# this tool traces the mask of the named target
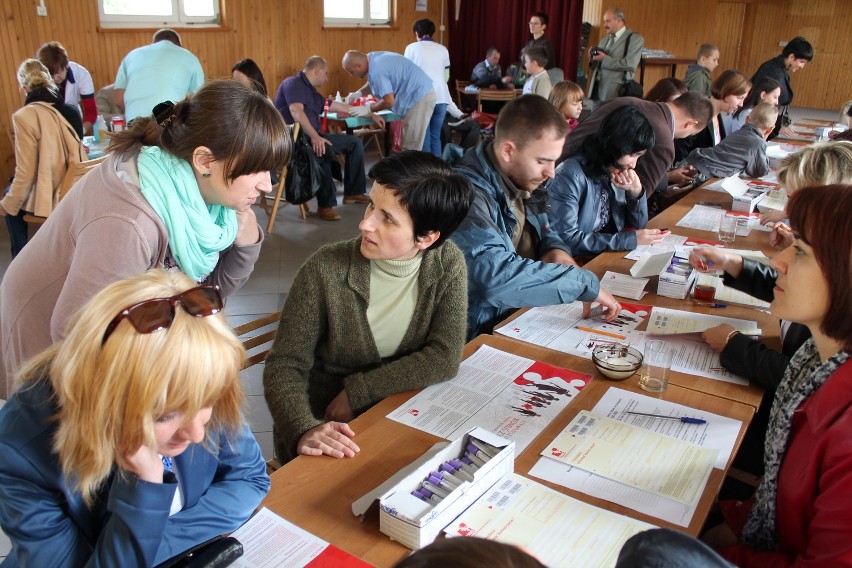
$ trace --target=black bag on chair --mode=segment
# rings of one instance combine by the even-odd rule
[[[311,145],[309,138],[301,134],[294,143],[293,154],[287,172],[285,182],[285,199],[290,203],[297,205],[307,202],[315,196],[322,186],[324,173],[323,168]]]
[[[621,97],[628,97],[643,98],[644,94],[644,89],[642,85],[633,79],[633,73],[630,74],[631,78],[627,79],[628,73],[625,73],[625,82],[619,87],[618,94]],[[631,32],[626,39],[624,51],[624,56],[626,57],[631,37],[634,34]]]

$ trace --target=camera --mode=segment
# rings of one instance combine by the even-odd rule
[[[590,56],[592,57],[596,56],[600,54],[607,54],[606,50],[603,49],[599,47],[592,47],[590,51]]]

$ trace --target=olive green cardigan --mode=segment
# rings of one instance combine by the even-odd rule
[[[423,387],[449,379],[457,372],[465,339],[467,308],[467,281],[465,261],[457,246],[448,240],[437,249],[425,252],[418,278],[418,298],[411,322],[396,353],[391,357],[380,359],[366,316],[370,286],[370,262],[360,254],[361,237],[325,246],[312,255],[300,269],[286,300],[275,341],[267,357],[264,374],[264,394],[274,420],[274,434],[277,457],[285,461],[296,456],[296,443],[305,432],[323,423],[322,418],[330,401],[345,388],[353,411],[356,416],[391,394]]]

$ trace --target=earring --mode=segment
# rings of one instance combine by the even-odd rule
[[[210,172],[205,172],[201,175],[206,178],[210,177]]]

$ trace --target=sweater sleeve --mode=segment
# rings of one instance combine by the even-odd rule
[[[223,297],[228,297],[243,286],[252,273],[260,253],[262,243],[265,238],[263,230],[259,228],[260,241],[251,245],[233,245],[220,253],[219,260],[213,272],[207,279],[208,283],[216,284],[220,287]]]
[[[726,286],[730,286],[762,300],[771,302],[774,298],[773,290],[777,276],[775,269],[747,258],[744,258],[741,273],[736,279],[725,273],[723,281]]]
[[[467,304],[467,273],[463,256],[454,244],[448,242],[443,244],[440,251],[433,251],[427,254],[440,254],[444,267],[443,275],[435,285],[437,289],[427,303],[425,298],[418,298],[418,307],[413,317],[418,321],[429,320],[428,332],[424,343],[398,358],[369,371],[353,373],[344,379],[345,389],[352,408],[356,415],[390,395],[395,393],[424,387],[447,380],[455,375],[458,369],[465,341]],[[407,343],[410,338],[403,338],[403,344]]]
[[[315,364],[317,345],[327,332],[328,322],[327,314],[328,310],[322,289],[323,283],[316,258],[312,257],[298,272],[286,300],[274,342],[266,358],[263,377],[264,395],[275,425],[276,435],[281,442],[277,450],[281,459],[294,454],[297,441],[305,432],[324,423],[313,415],[308,394],[308,384],[311,371]],[[285,455],[280,455],[286,449]]]
[[[720,363],[728,370],[738,375],[749,379],[766,389],[776,389],[780,383],[790,359],[787,355],[771,349],[762,343],[742,334],[734,334],[720,353]]]

